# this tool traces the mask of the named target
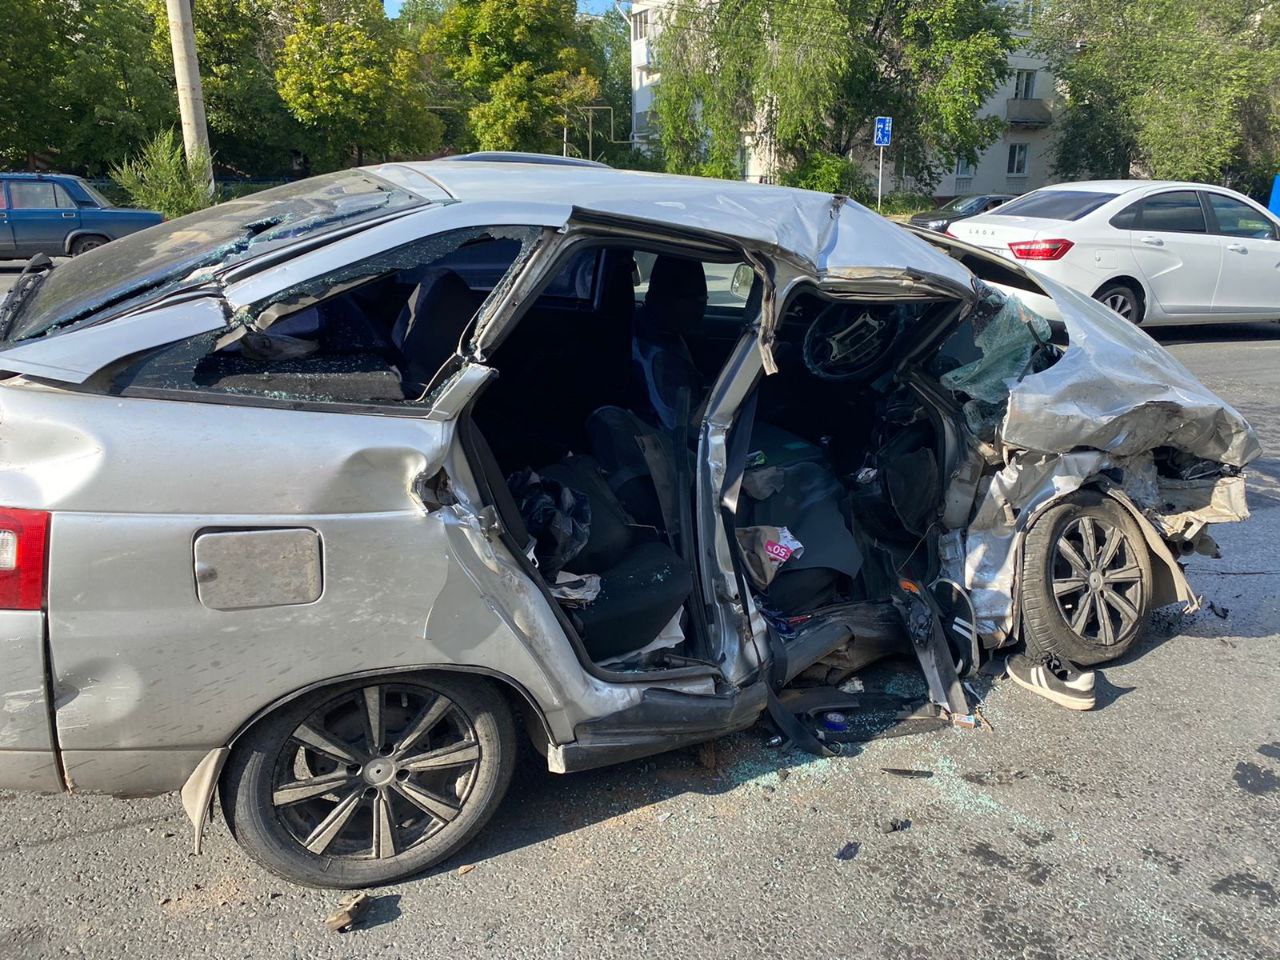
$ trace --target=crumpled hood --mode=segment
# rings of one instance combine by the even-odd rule
[[[1035,273],[1033,277],[1058,303],[1071,345],[1052,367],[1024,378],[1011,392],[1001,435],[1008,445],[1046,453],[1064,453],[1077,448],[1092,448],[1118,456],[1132,456],[1164,445],[1201,457],[1240,468],[1261,454],[1261,447],[1253,428],[1239,412],[1204,386],[1189,370],[1145,333],[1086,296]]]

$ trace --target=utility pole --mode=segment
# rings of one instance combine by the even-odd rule
[[[212,192],[213,180],[207,126],[194,33],[192,10],[193,0],[166,0],[180,114],[185,152],[189,162],[198,156],[202,157],[205,168],[205,176]]]

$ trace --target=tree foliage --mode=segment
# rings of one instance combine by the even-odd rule
[[[58,22],[63,12],[57,0],[8,0],[4,15],[0,17],[0,166],[27,166],[30,156],[49,146],[48,79],[59,75],[64,54],[63,37]]]
[[[829,175],[836,161],[860,161],[870,157],[873,117],[884,114],[895,117],[894,157],[901,172],[924,187],[931,187],[959,157],[973,158],[1000,134],[1001,120],[980,115],[982,106],[1007,74],[1007,55],[1013,45],[1009,20],[1002,8],[985,0],[938,0],[925,4],[904,0],[724,0],[710,5],[700,0],[673,0],[655,44],[661,77],[654,106],[662,145],[670,169],[722,176],[742,175],[744,133],[768,154],[777,170],[787,176],[822,166]]]
[[[1280,10],[1266,0],[1135,0],[1119,5],[1103,0],[1051,0],[1035,23],[1036,43],[1055,68],[1067,107],[1057,145],[1056,168],[1060,176],[1138,176],[1220,182],[1259,192],[1280,158]]]
[[[579,18],[574,0],[405,0],[398,18],[388,19],[381,0],[193,0],[196,43],[212,151],[221,176],[273,177],[344,165],[365,157],[418,157],[479,146],[557,151],[567,123],[572,153],[607,152],[610,159],[627,158],[608,142],[608,111],[595,111],[595,146],[587,144],[588,105],[613,107],[620,137],[630,132],[629,24],[616,10],[598,18]],[[52,166],[73,172],[100,174],[144,150],[155,160],[155,138],[178,122],[166,0],[10,0],[0,24],[0,162],[8,166]]]
[[[159,211],[171,219],[205,208],[213,201],[207,174],[207,157],[198,155],[190,159],[186,157],[181,139],[170,128],[163,131],[144,145],[138,157],[113,166],[110,172],[111,179],[124,191],[133,205]]]
[[[566,123],[577,127],[582,120],[581,109],[600,96],[600,82],[590,71],[591,59],[586,38],[577,17],[575,0],[452,0],[429,43],[467,101],[468,132],[481,149],[555,151]]]
[[[63,56],[57,73],[41,98],[45,111],[53,121],[47,145],[56,150],[59,159],[94,174],[104,173],[110,165],[126,158],[139,143],[178,120],[171,68],[157,56],[153,45],[154,21],[142,0],[67,0],[62,4],[61,33]]]
[[[415,53],[401,44],[387,17],[380,0],[295,0],[290,10],[291,27],[279,54],[275,72],[281,98],[295,118],[342,148],[350,144],[360,159],[365,149],[387,152],[423,153],[439,144],[440,123],[429,113],[417,108],[428,96]]]

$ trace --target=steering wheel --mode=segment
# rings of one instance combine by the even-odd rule
[[[896,305],[889,304],[872,305],[832,303],[820,313],[806,331],[803,341],[803,356],[806,367],[816,378],[832,381],[848,381],[868,378],[879,371],[901,329],[901,322]]]

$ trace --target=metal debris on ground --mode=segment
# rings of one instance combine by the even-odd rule
[[[933,771],[920,769],[898,768],[882,768],[882,772],[895,776],[914,779],[923,779],[933,777]]]
[[[1211,600],[1208,605],[1209,610],[1221,619],[1227,619],[1229,613],[1229,609],[1218,605]]]
[[[894,818],[881,823],[881,833],[888,834],[904,831],[911,827],[911,820],[903,818]]]
[[[852,841],[843,845],[835,854],[835,859],[842,861],[850,861],[857,857],[860,850],[860,844]]]
[[[465,864],[458,867],[457,874],[460,876],[465,876],[475,869],[475,864]]]
[[[361,892],[344,896],[339,902],[339,908],[325,919],[325,925],[331,932],[346,932],[354,926],[365,912],[370,902],[370,898],[368,894]]]

